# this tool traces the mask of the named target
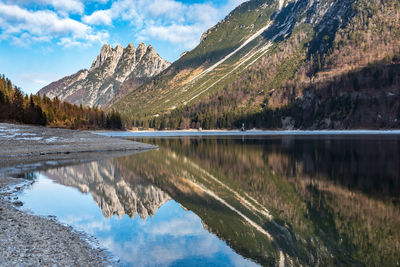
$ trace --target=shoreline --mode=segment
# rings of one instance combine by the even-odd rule
[[[111,255],[90,241],[91,236],[78,232],[71,227],[58,222],[51,217],[45,217],[33,215],[17,209],[24,204],[18,200],[16,193],[24,187],[29,185],[28,179],[16,178],[22,174],[46,169],[115,157],[135,154],[157,148],[156,146],[117,138],[106,137],[86,131],[70,130],[66,129],[21,125],[5,123],[0,123],[0,241],[2,245],[0,249],[1,266],[37,266],[41,265],[82,266],[109,266],[115,264]]]
[[[236,136],[240,137],[245,136],[319,136],[353,136],[362,135],[371,136],[375,135],[394,136],[400,135],[400,129],[374,130],[297,130],[261,130],[255,129],[243,131],[237,130],[195,130],[192,129],[188,130],[167,130],[157,131],[151,130],[135,131],[131,130],[127,131],[95,131],[95,133],[103,136],[124,138],[161,137],[185,137],[208,136]]]
[[[23,188],[32,184],[19,178],[0,178],[0,240],[2,245],[0,249],[1,266],[50,266],[54,265],[67,266],[112,266],[116,265],[109,253],[97,245],[96,245],[91,236],[78,232],[71,227],[60,223],[51,216],[47,217],[29,214],[18,209],[22,204],[15,195]]]
[[[29,171],[40,170],[43,166],[52,167],[58,167],[60,161],[63,165],[83,162],[117,156],[129,153],[131,154],[156,149],[156,146],[123,139],[107,137],[92,133],[89,131],[84,131],[36,126],[19,125],[4,123],[0,123],[0,176],[11,175]]]

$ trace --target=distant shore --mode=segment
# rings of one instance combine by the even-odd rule
[[[139,130],[117,131],[95,131],[95,133],[105,136],[126,138],[169,137],[184,137],[207,136],[240,136],[238,137],[247,136],[314,136],[318,135],[325,136],[341,136],[364,135],[400,135],[400,129],[374,130],[365,129],[343,130],[268,130],[252,129],[244,131],[236,130],[229,130],[225,129],[219,130],[206,130],[188,129],[186,130]]]
[[[0,241],[2,245],[0,249],[0,266],[48,266],[52,265],[69,266],[107,266],[112,265],[104,251],[99,248],[94,248],[87,242],[82,234],[76,232],[71,228],[60,224],[50,218],[45,218],[24,213],[15,208],[24,204],[17,200],[16,194],[26,180],[12,177],[16,175],[48,168],[131,154],[137,153],[156,148],[155,146],[121,139],[101,136],[85,131],[81,131],[53,128],[0,123]]]

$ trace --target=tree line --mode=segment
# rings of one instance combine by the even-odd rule
[[[93,108],[74,105],[68,102],[60,101],[57,97],[52,100],[45,95],[43,96],[30,94],[30,95],[25,94],[6,77],[3,74],[0,78],[0,121],[8,121],[29,124],[76,129],[122,129],[123,127],[121,116],[117,111],[106,112],[96,107]]]

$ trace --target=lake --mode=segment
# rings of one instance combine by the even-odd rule
[[[400,258],[400,136],[393,134],[355,134],[344,135],[314,134],[222,136],[213,135],[152,138],[138,136],[135,140],[156,144],[160,149],[134,155],[48,170],[31,174],[35,182],[20,193],[19,198],[24,204],[23,209],[42,216],[55,215],[57,220],[94,237],[125,266],[273,266],[285,264],[294,265],[364,265],[399,266]]]

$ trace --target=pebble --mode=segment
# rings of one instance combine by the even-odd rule
[[[82,239],[79,233],[75,232],[70,228],[62,225],[53,220],[51,220],[37,216],[24,213],[14,208],[12,205],[19,206],[23,205],[22,201],[9,202],[4,197],[0,197],[0,209],[1,213],[0,220],[0,267],[17,266],[111,266],[115,264],[110,262],[105,254],[100,251],[89,246],[87,242]],[[0,176],[0,189],[5,185]]]
[[[13,202],[14,205],[18,207],[24,206],[22,205],[24,204],[20,201],[17,201]]]

